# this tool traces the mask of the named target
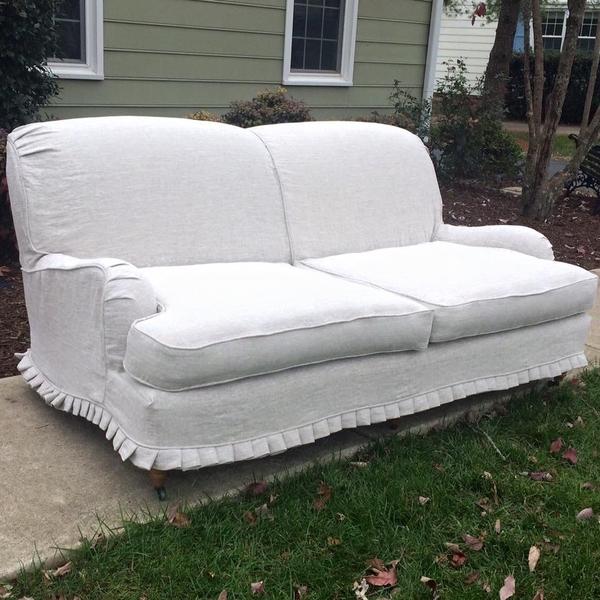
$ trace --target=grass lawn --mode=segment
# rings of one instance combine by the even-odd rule
[[[13,585],[12,598],[117,599],[237,599],[257,597],[297,600],[376,598],[461,600],[508,597],[529,600],[598,600],[600,596],[600,525],[596,513],[600,513],[600,371],[590,371],[578,381],[516,399],[494,415],[477,420],[476,415],[461,424],[423,436],[388,437],[361,451],[352,461],[341,459],[268,484],[261,484],[239,496],[188,509],[182,506],[172,519],[181,527],[167,526],[167,515],[148,524],[127,523],[123,533],[88,545],[72,558],[72,571],[65,575],[49,573],[23,574]],[[352,588],[370,574],[375,577],[364,596]],[[581,510],[592,508],[595,514],[588,519],[576,519]],[[512,575],[515,581],[516,594],[500,596],[502,586],[510,593]],[[562,449],[551,453],[551,445],[561,438]],[[367,567],[367,561],[381,571],[378,576]]]
[[[555,137],[552,157],[569,160],[573,157],[576,148],[574,142],[568,138],[568,135],[559,134]],[[529,132],[510,131],[511,135],[517,139],[527,141],[529,140]]]

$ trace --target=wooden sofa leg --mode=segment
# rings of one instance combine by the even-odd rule
[[[163,501],[166,500],[167,496],[165,485],[167,477],[167,473],[168,472],[156,469],[150,469],[150,478],[153,485],[159,501]]]
[[[567,372],[566,372],[553,378],[553,379],[549,381],[548,386],[552,387],[557,386],[563,381],[567,374]]]

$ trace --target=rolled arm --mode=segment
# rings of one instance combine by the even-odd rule
[[[133,321],[156,312],[156,299],[151,285],[136,267],[126,262],[114,259],[80,259],[60,254],[50,254],[40,258],[34,267],[23,271],[25,294],[31,332],[31,358],[38,370],[58,388],[75,396],[102,403],[108,369],[120,370],[125,352],[127,335]]]
[[[513,225],[496,225],[472,227],[448,225],[443,223],[439,227],[431,241],[443,241],[472,246],[495,247],[513,250],[539,258],[549,260],[554,259],[551,243],[544,235],[528,227]]]

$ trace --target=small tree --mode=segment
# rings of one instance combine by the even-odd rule
[[[31,121],[36,115],[40,107],[46,105],[50,99],[58,94],[58,86],[56,80],[44,67],[47,57],[53,55],[56,39],[53,22],[55,7],[58,3],[54,0],[1,0],[0,5],[0,90],[0,127],[9,131],[17,126]]]
[[[587,112],[581,125],[579,145],[573,158],[564,169],[549,179],[548,174],[554,140],[562,112],[586,5],[586,0],[569,0],[568,5],[569,13],[564,41],[554,86],[546,99],[543,112],[544,65],[543,56],[541,7],[540,0],[531,0],[531,5],[525,4],[524,10],[525,30],[524,66],[525,92],[527,107],[527,118],[530,142],[526,159],[521,206],[521,213],[536,220],[545,220],[549,215],[556,200],[564,188],[566,182],[573,178],[587,153],[600,133],[600,106],[591,120],[587,122],[595,83],[594,68],[592,68],[587,95]],[[533,89],[531,85],[530,60],[530,45],[529,24],[533,19],[534,45],[534,68]],[[542,122],[542,112],[546,119]]]

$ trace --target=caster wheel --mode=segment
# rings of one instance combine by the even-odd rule
[[[166,490],[164,486],[158,486],[154,488],[157,495],[158,500],[162,502],[163,500],[164,502],[167,498],[167,494]]]

